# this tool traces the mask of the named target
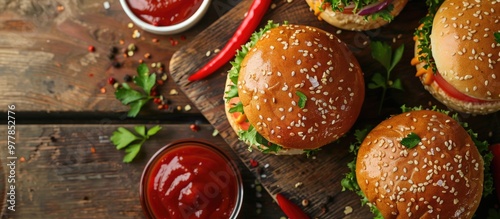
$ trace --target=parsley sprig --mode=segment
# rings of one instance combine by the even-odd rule
[[[114,131],[110,139],[115,146],[117,150],[125,149],[125,155],[122,162],[130,163],[137,155],[140,149],[144,142],[161,130],[161,126],[157,125],[147,130],[145,126],[135,126],[134,129],[138,135],[135,134],[123,127],[119,127],[116,131]]]
[[[412,132],[411,132],[404,138],[399,142],[404,146],[409,149],[416,147],[421,140],[421,139],[416,133]]]
[[[137,76],[134,76],[133,81],[136,85],[142,89],[141,91],[136,90],[132,88],[126,83],[122,83],[120,87],[115,91],[115,97],[119,100],[125,105],[129,105],[130,109],[128,112],[127,116],[132,117],[136,117],[142,107],[150,100],[154,99],[155,97],[151,95],[151,89],[155,86],[156,82],[156,74],[150,74],[148,68],[146,64],[140,64],[137,69]]]
[[[497,43],[500,43],[500,32],[495,32],[494,34],[495,40]]]
[[[380,63],[386,70],[385,75],[381,73],[377,72],[372,76],[371,81],[368,85],[368,88],[372,89],[383,88],[379,109],[380,114],[386,94],[386,93],[389,88],[400,90],[403,90],[401,82],[399,78],[391,81],[391,73],[394,67],[398,64],[402,57],[404,50],[404,44],[400,45],[393,53],[391,46],[383,42],[375,41],[371,41],[371,51],[372,57]]]

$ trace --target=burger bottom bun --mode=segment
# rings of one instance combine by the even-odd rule
[[[452,110],[465,113],[474,114],[479,114],[484,115],[496,112],[500,110],[500,101],[471,102],[464,101],[450,96],[442,89],[438,85],[434,80],[429,86],[424,83],[424,79],[425,75],[419,77],[426,90],[436,99]],[[423,62],[415,66],[417,71],[423,68],[427,64]],[[417,41],[415,48],[415,56],[418,56]]]
[[[330,24],[336,27],[347,30],[357,31],[361,31],[375,29],[387,24],[390,22],[381,18],[373,19],[369,16],[366,20],[364,16],[353,14],[345,14],[341,12],[334,12],[329,6],[324,10],[319,12],[318,17]],[[391,13],[395,18],[402,10],[409,0],[395,0],[393,2],[394,8]],[[305,0],[310,7],[314,11],[318,10],[317,7],[320,7],[322,0]]]
[[[233,114],[229,112],[229,110],[232,106],[230,102],[226,100],[226,93],[230,88],[233,84],[230,79],[228,74],[228,76],[226,81],[226,85],[223,99],[225,102],[224,107],[225,105],[225,113],[230,125],[237,135],[242,129],[240,125],[236,120],[236,118]],[[295,155],[302,154],[305,152],[301,149],[282,148],[282,149],[277,152],[269,152],[270,154],[281,155]],[[267,148],[266,146],[260,145],[251,145],[250,142],[245,142],[246,144],[251,146],[251,148],[255,150],[260,151]]]

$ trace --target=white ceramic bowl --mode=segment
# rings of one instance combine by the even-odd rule
[[[203,0],[203,1],[198,9],[192,16],[180,23],[168,26],[155,26],[146,22],[142,20],[134,14],[127,4],[126,0],[120,0],[120,4],[125,12],[132,21],[134,23],[145,31],[157,34],[163,35],[167,35],[176,34],[187,30],[197,23],[205,14],[209,7],[211,0]]]

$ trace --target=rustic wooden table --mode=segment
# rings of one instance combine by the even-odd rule
[[[241,218],[258,218],[264,215],[270,218],[279,218],[284,215],[268,193],[262,188],[254,174],[239,159],[220,136],[213,136],[214,129],[178,88],[174,81],[168,78],[158,91],[169,101],[169,109],[158,110],[156,104],[150,103],[135,119],[127,118],[128,107],[121,104],[114,96],[114,87],[106,82],[111,76],[119,82],[124,82],[126,75],[134,75],[141,59],[152,69],[150,64],[160,62],[167,73],[170,57],[182,46],[238,3],[237,1],[214,1],[204,19],[192,29],[181,34],[169,36],[154,35],[129,26],[130,21],[123,11],[118,0],[58,1],[23,1],[0,1],[0,105],[4,120],[0,126],[2,171],[0,182],[2,218],[144,218],[139,199],[139,180],[144,167],[149,158],[162,146],[177,139],[196,138],[208,140],[225,150],[237,162],[244,181],[244,201],[241,211]],[[158,123],[163,129],[145,143],[138,157],[131,164],[122,163],[124,152],[115,149],[109,139],[112,133],[119,127],[132,128],[136,125],[152,126]],[[10,155],[7,146],[7,112],[13,106],[10,121],[15,121],[15,139],[11,139],[15,147]],[[132,57],[123,57],[122,50],[132,43],[138,48]],[[13,193],[6,187],[15,186],[15,203],[6,203],[6,193]],[[7,162],[15,162],[15,172],[10,172]],[[190,124],[199,124],[200,130],[195,132],[190,129]],[[95,52],[88,52],[88,46],[94,46]],[[15,204],[15,212],[7,208]],[[110,8],[105,8],[104,3],[109,2]],[[185,110],[187,105],[193,106],[191,110]],[[139,37],[133,35],[136,30],[140,33]],[[11,178],[15,178],[15,183],[8,183]],[[170,94],[175,89],[179,94]],[[151,58],[144,58],[148,52]],[[114,55],[113,48],[119,51]]]
[[[240,218],[279,218],[285,216],[271,197],[282,191],[298,204],[305,197],[312,203],[303,209],[312,217],[327,218],[365,218],[370,215],[366,207],[359,206],[359,198],[350,192],[342,192],[339,183],[347,168],[346,163],[352,159],[347,150],[351,134],[344,140],[327,147],[314,159],[299,157],[280,158],[248,152],[237,139],[227,123],[222,110],[222,92],[228,65],[207,79],[190,84],[186,82],[187,72],[209,59],[205,53],[219,47],[228,38],[241,19],[250,1],[232,0],[213,0],[210,9],[200,23],[184,33],[168,36],[149,34],[132,25],[117,0],[56,1],[0,0],[0,109],[5,119],[0,127],[0,159],[2,163],[0,178],[0,194],[3,198],[2,218],[143,218],[139,197],[139,182],[142,171],[150,157],[162,146],[177,139],[196,138],[208,140],[226,151],[237,163],[243,178],[245,195]],[[363,68],[367,79],[382,68],[371,59],[369,47],[362,42],[373,39],[391,42],[393,46],[405,44],[406,48],[401,63],[394,70],[394,76],[402,78],[406,91],[391,93],[381,116],[373,109],[378,107],[380,93],[372,90],[368,92],[358,127],[367,124],[374,124],[387,116],[399,112],[400,105],[440,105],[426,92],[414,76],[414,68],[408,64],[413,55],[412,34],[420,18],[427,12],[423,1],[411,1],[400,16],[392,24],[378,30],[358,33],[338,30],[316,19],[303,1],[274,0],[275,7],[269,11],[264,19],[284,20],[317,26],[338,35],[353,51]],[[149,102],[136,118],[127,117],[128,107],[120,103],[114,96],[115,88],[107,82],[110,77],[121,83],[136,73],[136,68],[141,60],[153,69],[152,64],[161,63],[163,72],[168,76],[158,90],[168,101],[169,109],[158,109],[158,105]],[[137,158],[130,164],[122,163],[124,152],[115,149],[110,140],[111,134],[119,127],[132,128],[137,125],[161,126],[162,130],[146,142]],[[482,140],[500,142],[499,112],[493,115],[473,117],[463,114],[459,115],[479,132]],[[498,201],[490,198],[482,202],[479,214],[483,216]],[[124,56],[123,52],[132,43],[137,49],[132,56]],[[252,168],[248,161],[253,157],[259,161],[259,168]],[[356,211],[346,216],[343,209],[348,205]],[[8,203],[11,192],[15,192],[15,203]],[[198,124],[200,129],[195,132],[190,129],[190,124]],[[295,188],[296,182],[304,182],[305,187]],[[7,209],[15,204],[15,211]],[[262,179],[262,169],[267,177]],[[220,135],[213,135],[216,128]],[[270,163],[268,170],[263,167]]]

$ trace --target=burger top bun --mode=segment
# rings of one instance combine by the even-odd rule
[[[321,10],[323,0],[305,0],[309,6],[315,13],[319,18],[325,21],[331,25],[342,29],[356,31],[360,31],[374,29],[378,28],[389,23],[389,21],[384,19],[380,17],[374,19],[369,16],[367,17],[355,14],[345,14],[347,13],[333,11],[331,7],[329,6]],[[408,0],[395,0],[391,3],[395,6],[391,12],[391,16],[395,17],[402,11],[406,4],[407,4]]]
[[[444,79],[460,92],[477,99],[484,100],[491,100],[500,101],[500,44],[495,41],[494,34],[500,31],[500,2],[496,1],[456,0],[447,0],[442,3],[434,18],[431,36],[431,44],[432,54],[439,72]]]
[[[483,160],[471,138],[460,124],[445,114],[427,110],[419,110],[394,116],[382,122],[371,131],[362,143],[358,152],[356,164],[356,175],[358,184],[370,203],[374,204],[385,218],[471,218],[476,210],[481,199],[483,188],[484,167]],[[416,147],[408,149],[399,142],[411,133],[418,135],[421,139]]]
[[[313,27],[297,25],[285,25],[268,30],[247,54],[242,62],[237,85],[238,93],[248,120],[259,133],[269,141],[285,148],[310,149],[318,148],[337,139],[346,133],[352,126],[359,115],[364,98],[364,82],[361,69],[356,59],[345,44],[333,35],[322,30]]]

